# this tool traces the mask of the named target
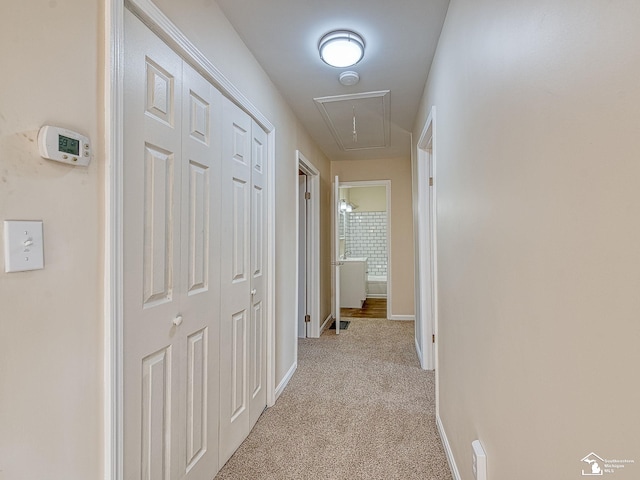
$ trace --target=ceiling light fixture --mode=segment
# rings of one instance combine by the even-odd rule
[[[364,54],[365,44],[363,38],[355,32],[347,30],[337,30],[328,33],[321,38],[319,42],[318,47],[321,59],[329,65],[340,68],[349,67],[356,64],[363,58]]]
[[[339,208],[340,212],[345,212],[349,213],[356,209],[358,207],[357,206],[343,199],[339,201]]]

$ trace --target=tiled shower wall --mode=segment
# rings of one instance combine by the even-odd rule
[[[345,249],[348,257],[368,257],[368,269],[369,275],[382,276],[387,276],[387,253],[386,249],[387,233],[387,216],[386,212],[352,212],[347,214],[347,229],[345,237],[346,241]]]

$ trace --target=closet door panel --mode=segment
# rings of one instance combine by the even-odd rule
[[[179,385],[181,407],[178,411],[180,428],[180,479],[209,480],[218,469],[219,351],[220,309],[220,263],[219,259],[220,237],[220,204],[221,136],[220,127],[222,95],[205,79],[185,62],[183,66],[182,114],[181,231],[181,311],[182,323],[176,327],[176,335],[183,344]]]
[[[128,11],[125,16],[124,137],[124,215],[123,222],[124,248],[123,297],[124,309],[123,332],[124,366],[124,468],[126,477],[149,480],[178,478],[180,464],[178,411],[180,402],[178,382],[182,369],[179,362],[182,355],[183,344],[175,332],[173,321],[180,312],[180,223],[181,219],[180,192],[182,153],[181,125],[182,121],[182,60]]]
[[[266,184],[267,135],[254,120],[252,126],[251,187],[251,308],[250,329],[249,367],[250,390],[250,426],[254,425],[266,406],[266,341],[265,337],[266,327],[266,311],[265,298],[266,288],[265,261],[267,257],[266,252],[266,227],[267,223]]]
[[[219,342],[220,267],[219,263],[220,145],[221,94],[128,11],[125,16],[124,246],[124,478],[210,480],[218,470]]]
[[[224,464],[248,434],[250,430],[249,403],[249,374],[250,362],[248,352],[251,312],[250,304],[251,284],[251,254],[250,250],[251,210],[251,118],[226,98],[223,105],[222,174],[222,185],[221,189],[224,206],[222,210],[221,267],[221,292],[223,301],[221,310],[220,393],[220,446],[221,464]]]

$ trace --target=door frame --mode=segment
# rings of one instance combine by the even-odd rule
[[[320,206],[320,172],[300,151],[296,149],[296,171],[302,171],[307,177],[307,187],[311,197],[308,201],[307,220],[308,229],[307,236],[307,248],[306,267],[307,289],[309,293],[307,307],[312,320],[307,328],[307,334],[309,338],[318,338],[320,334]],[[296,232],[300,230],[299,217],[299,202],[296,202]],[[296,286],[300,280],[299,263],[296,263]],[[299,237],[296,239],[296,258],[299,258],[299,251],[301,247],[299,243]],[[295,357],[297,360],[297,342],[298,334],[296,321],[296,346]],[[296,186],[296,198],[300,197],[299,184]],[[298,310],[298,296],[296,296],[296,313]]]
[[[417,143],[417,157],[415,173],[415,180],[417,184],[417,195],[415,209],[416,252],[418,265],[416,277],[416,342],[420,359],[421,367],[426,370],[436,370],[436,391],[438,387],[437,358],[438,305],[437,300],[437,197],[436,164],[436,107],[433,106],[423,128],[421,135]],[[430,173],[433,179],[433,186],[429,186],[429,179]]]
[[[102,48],[104,59],[103,95],[105,164],[103,172],[105,184],[104,198],[104,313],[104,400],[103,415],[104,437],[104,479],[123,480],[123,462],[123,270],[123,160],[124,118],[123,88],[124,76],[123,62],[124,48],[124,13],[127,8],[138,17],[182,58],[256,121],[267,133],[268,144],[267,185],[267,289],[265,297],[267,302],[266,328],[267,370],[267,405],[272,406],[275,401],[275,159],[276,128],[250,101],[150,0],[104,0],[104,34]]]
[[[387,267],[387,319],[392,320],[405,320],[404,316],[392,316],[392,274],[391,221],[392,217],[391,206],[391,180],[386,179],[384,180],[356,181],[340,181],[339,187],[356,187],[379,186],[384,186],[386,190],[386,210],[387,218],[386,233]]]

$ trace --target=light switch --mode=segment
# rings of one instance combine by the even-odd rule
[[[43,229],[43,221],[4,221],[4,236],[5,270],[7,273],[33,270],[44,269]]]

